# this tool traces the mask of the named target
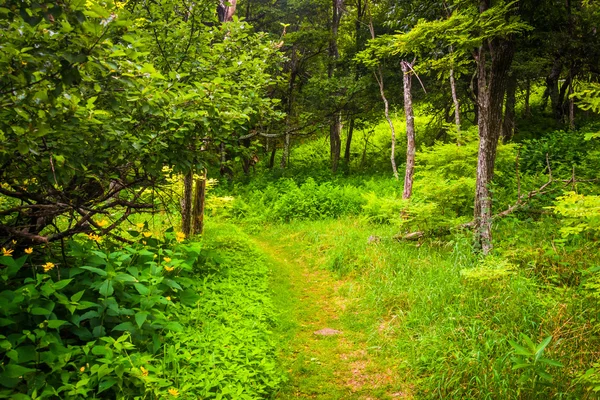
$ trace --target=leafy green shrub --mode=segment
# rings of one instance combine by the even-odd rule
[[[577,235],[586,231],[596,232],[600,231],[600,196],[587,196],[573,192],[568,192],[557,198],[554,206],[550,207],[556,213],[563,217],[563,226],[560,230],[564,238],[570,235]]]
[[[179,397],[188,399],[205,398],[258,398],[272,392],[281,380],[268,334],[268,328],[272,318],[268,300],[266,268],[257,257],[253,263],[247,262],[247,252],[251,251],[246,242],[223,243],[230,249],[219,254],[219,246],[213,245],[203,251],[201,243],[183,243],[183,236],[170,230],[159,240],[150,232],[129,232],[140,239],[130,245],[100,245],[101,238],[93,234],[83,241],[70,241],[64,258],[43,260],[32,256],[33,249],[25,249],[25,255],[17,257],[16,250],[4,248],[0,263],[0,323],[2,330],[0,337],[0,398],[28,399],[57,398],[136,398],[145,395],[149,398]]]

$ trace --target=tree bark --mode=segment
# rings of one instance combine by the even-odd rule
[[[192,200],[193,172],[190,170],[184,177],[184,188],[183,197],[181,202],[182,225],[181,230],[186,236],[190,235],[191,231],[192,209]]]
[[[204,222],[205,196],[206,194],[206,170],[204,170],[203,174],[195,180],[195,186],[194,205],[192,217],[193,225],[193,234],[203,234]]]
[[[456,85],[454,75],[454,70],[452,67],[450,70],[450,82],[452,97],[454,105],[455,117],[455,122],[457,133],[460,137],[461,126],[460,111],[460,104],[457,95]],[[460,144],[460,140],[458,140],[459,146]]]
[[[478,104],[479,114],[478,123],[480,141],[478,153],[477,176],[474,210],[475,234],[476,241],[484,254],[488,255],[493,248],[492,239],[492,195],[490,188],[494,173],[497,146],[501,134],[503,103],[508,75],[514,54],[514,42],[507,40],[494,39],[486,42],[479,48],[476,57],[478,72]],[[481,0],[480,13],[488,9],[488,0]]]
[[[412,191],[416,149],[415,140],[415,135],[414,114],[412,102],[412,65],[405,61],[400,62],[403,75],[404,106],[406,121],[407,150],[406,157],[406,163],[404,185],[402,199],[408,199],[411,197]]]
[[[332,15],[331,36],[329,44],[329,55],[328,76],[330,79],[333,77],[338,57],[339,59],[338,40],[338,32],[342,14],[343,0],[332,0]],[[341,136],[342,124],[341,111],[338,110],[334,113],[330,127],[330,145],[331,167],[333,174],[337,171],[341,154]]]
[[[515,131],[515,120],[516,112],[515,114],[516,96],[517,80],[515,75],[513,74],[508,77],[506,89],[506,99],[504,117],[502,129],[502,133],[503,141],[506,143],[511,140],[514,135]]]
[[[279,166],[283,169],[287,167],[289,161],[290,141],[290,134],[286,133],[284,137],[284,144],[281,162]]]
[[[351,144],[353,136],[353,134],[355,119],[354,117],[351,117],[349,123],[347,138],[345,146],[344,161],[347,168],[349,168],[350,163],[351,149]]]
[[[573,80],[571,80],[569,88],[569,100],[568,98],[569,106],[569,129],[571,130],[575,130],[575,107],[574,100],[572,96],[573,92]]]
[[[270,155],[268,167],[269,169],[273,169],[275,161],[276,154],[277,144],[278,143],[274,142],[272,144],[271,154]]]
[[[527,78],[526,83],[525,97],[524,102],[525,102],[524,107],[524,117],[530,117],[531,115],[530,103],[531,89],[531,82],[529,78]]]
[[[233,16],[236,10],[237,0],[220,0],[217,10],[218,17],[220,22],[227,22],[232,21]],[[229,5],[224,4],[227,2]]]

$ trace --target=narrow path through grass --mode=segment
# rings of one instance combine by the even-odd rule
[[[275,305],[281,313],[277,330],[282,342],[280,357],[288,373],[289,379],[278,395],[277,399],[305,398],[328,399],[381,399],[410,398],[398,369],[399,361],[388,357],[376,347],[370,346],[366,327],[371,323],[366,313],[356,306],[356,300],[360,293],[358,283],[352,279],[338,280],[328,271],[319,266],[317,255],[306,254],[294,249],[294,237],[278,238],[279,240],[263,235],[255,238],[255,242],[268,258],[273,268],[272,285],[275,297]],[[313,333],[325,328],[340,330],[340,335],[323,336]]]

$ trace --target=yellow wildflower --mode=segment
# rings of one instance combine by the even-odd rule
[[[142,376],[148,376],[149,372],[148,370],[141,366],[140,369],[142,373]]]
[[[89,239],[98,243],[99,243],[103,240],[102,239],[99,235],[92,233],[91,233],[87,235]]]
[[[80,372],[84,372],[85,371],[85,367],[82,366],[80,369]]]
[[[142,241],[142,242],[145,246],[147,243],[146,241]]]
[[[178,390],[174,388],[170,388],[169,390],[168,388],[168,393],[174,397],[178,397],[179,396],[179,392]]]
[[[164,259],[164,261],[168,263],[171,262],[171,258],[167,257],[162,258]]]
[[[141,229],[143,228],[145,224],[143,223],[137,223],[136,226],[137,228]]]
[[[32,254],[33,252],[33,248],[29,247],[31,248],[28,248],[24,250],[26,254]]]
[[[143,232],[143,235],[147,238],[151,237],[152,236],[152,232]]]
[[[17,244],[17,241],[16,240],[12,240],[12,244],[15,245]]]
[[[169,301],[171,301],[172,300],[170,296],[168,296],[165,298]]]
[[[185,238],[187,236],[182,232],[177,232],[176,234],[176,238],[177,242],[181,243]]]
[[[174,267],[165,266],[164,269],[168,272],[172,272],[174,269]]]
[[[7,249],[3,247],[2,250],[3,256],[8,257],[12,257],[12,254],[14,250],[10,249]]]
[[[104,219],[102,220],[97,222],[97,225],[101,227],[103,227],[107,225],[108,223],[109,222]]]
[[[53,269],[55,266],[56,265],[51,262],[47,262],[47,263],[42,266],[42,267],[44,270],[44,272],[47,272]]]

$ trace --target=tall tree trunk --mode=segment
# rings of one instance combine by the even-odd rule
[[[274,141],[273,140],[271,152],[269,160],[268,167],[269,169],[273,169],[275,161],[277,145],[278,144]]]
[[[351,144],[353,136],[353,134],[355,119],[354,117],[351,117],[349,123],[347,138],[345,146],[344,161],[347,168],[349,168],[350,162],[351,148]]]
[[[290,141],[290,134],[286,133],[284,137],[284,144],[280,166],[284,170],[287,166],[289,161]]]
[[[190,171],[184,175],[184,188],[183,197],[181,201],[182,226],[181,231],[187,236],[189,236],[191,232],[192,208],[192,200],[193,178],[193,173],[190,169]]]
[[[515,118],[516,114],[515,112],[516,98],[517,80],[515,75],[511,74],[508,78],[506,89],[506,99],[504,117],[502,129],[502,136],[505,143],[511,140],[514,135],[515,131]]]
[[[412,193],[413,179],[415,163],[416,144],[415,143],[415,135],[414,114],[412,102],[412,65],[405,61],[401,61],[401,68],[403,73],[404,105],[406,124],[407,148],[406,159],[405,178],[404,180],[403,199],[409,199]]]
[[[332,13],[331,36],[329,44],[329,55],[328,76],[330,79],[333,77],[338,57],[339,59],[338,42],[338,32],[342,14],[343,0],[332,0]],[[332,172],[335,173],[338,167],[341,153],[341,136],[342,124],[341,111],[339,110],[334,113],[330,127],[330,144],[331,166]]]
[[[525,99],[524,100],[525,104],[524,105],[524,117],[527,117],[526,118],[531,116],[530,100],[531,92],[531,82],[529,78],[527,78],[526,81]]]
[[[341,116],[341,112],[336,112],[334,116],[334,120],[330,127],[330,139],[331,161],[331,169],[334,174],[337,170],[341,154],[341,133],[342,129]]]
[[[460,104],[458,99],[455,80],[454,75],[454,70],[452,67],[450,70],[450,82],[452,97],[454,105],[455,123],[456,127],[457,135],[461,136],[460,135],[461,128],[460,109]],[[460,136],[458,140],[460,146]]]
[[[550,99],[551,109],[555,118],[560,119],[559,110],[560,110],[559,103],[559,87],[558,87],[560,75],[563,67],[562,62],[560,55],[556,55],[550,74],[546,78],[546,89],[543,96],[544,104],[547,104],[548,97]]]
[[[570,130],[575,130],[575,107],[574,100],[572,96],[573,92],[573,80],[572,80],[569,87],[569,100],[568,98],[569,106],[569,126]]]
[[[204,170],[201,176],[195,180],[194,205],[192,217],[193,225],[193,234],[203,234],[204,222],[205,196],[206,194],[206,170]]]
[[[481,46],[477,53],[478,81],[479,135],[480,139],[478,155],[476,190],[474,209],[475,229],[475,237],[484,254],[488,254],[492,249],[492,195],[490,188],[494,173],[497,145],[501,135],[503,103],[508,75],[514,54],[514,43],[509,41],[496,39]],[[481,4],[487,4],[487,0],[483,0]],[[488,8],[484,7],[482,11]]]

